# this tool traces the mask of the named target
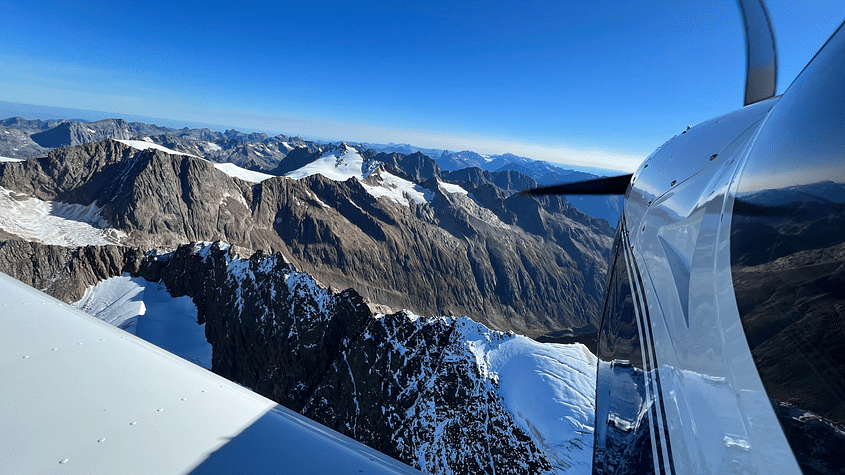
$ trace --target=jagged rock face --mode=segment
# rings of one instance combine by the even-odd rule
[[[439,168],[435,162],[428,157],[419,152],[408,155],[393,153],[390,154],[382,153],[373,156],[372,159],[382,163],[395,170],[399,171],[409,179],[417,183],[422,183],[433,178],[440,178],[441,173]]]
[[[493,328],[533,335],[596,324],[612,231],[559,200],[509,197],[493,184],[466,185],[473,196],[442,191],[434,174],[425,183],[432,198],[429,202],[403,204],[370,195],[358,179],[336,182],[317,175],[297,180],[278,177],[254,184],[224,174],[208,161],[151,150],[137,151],[113,140],[53,150],[46,159],[0,164],[0,186],[44,200],[84,204],[97,203],[106,222],[127,234],[122,243],[143,248],[174,248],[184,242],[222,240],[248,249],[280,252],[299,269],[336,288],[354,288],[371,302],[393,308],[406,308],[423,315],[467,315]],[[408,176],[440,173],[423,155],[407,157],[394,157],[385,166],[393,169],[413,163]]]
[[[374,318],[361,297],[351,289],[335,295],[318,287],[308,276],[298,273],[278,256],[253,255],[249,260],[232,260],[225,249],[217,247],[185,246],[167,256],[147,260],[139,272],[145,279],[163,281],[173,295],[190,295],[197,304],[199,317],[214,348],[213,370],[376,449],[432,473],[543,473],[552,469],[551,464],[504,407],[492,379],[483,377],[473,354],[468,350],[461,329],[466,320],[414,318],[403,312]],[[511,338],[493,331],[494,338]]]
[[[51,129],[31,135],[32,140],[42,147],[51,148],[66,146],[73,146],[110,139],[123,140],[131,139],[135,135],[127,122],[122,119],[106,119],[100,121],[83,123],[77,122],[64,122]]]
[[[137,245],[144,248],[175,247],[184,242],[221,239],[258,249],[277,249],[284,246],[269,224],[257,230],[249,219],[250,211],[244,195],[251,196],[251,184],[233,178],[218,170],[208,161],[178,157],[154,150],[138,151],[119,142],[109,140],[76,147],[56,149],[46,158],[17,163],[0,163],[0,186],[43,200],[83,204],[98,203],[104,219],[129,234],[124,243]]]
[[[74,302],[81,299],[87,288],[103,280],[120,275],[125,272],[137,273],[145,254],[138,249],[119,246],[91,246],[72,248],[28,242],[0,232],[0,271],[13,277],[60,300],[67,302]]]
[[[349,434],[391,456],[412,463],[430,473],[543,473],[552,469],[551,464],[526,433],[516,425],[495,390],[495,383],[481,374],[475,356],[466,349],[466,341],[461,330],[464,321],[443,318],[431,320],[416,319],[402,312],[370,320],[361,337],[349,343],[332,365],[330,372],[308,401],[303,413],[336,430]]]
[[[202,157],[220,163],[233,163],[245,169],[282,175],[307,163],[327,150],[337,148],[339,144],[319,144],[296,137],[281,135],[270,137],[262,133],[244,133],[234,130],[220,132],[207,129],[174,129],[136,122],[127,124],[135,138],[164,146],[178,152]],[[484,156],[468,151],[456,153],[407,146],[367,144],[358,146],[369,159],[377,159],[392,168],[390,173],[403,172],[398,174],[418,183],[441,174],[443,169],[452,171],[444,174],[447,180],[464,181],[451,173],[455,171],[459,174],[487,172],[509,177],[505,179],[495,178],[496,186],[512,192],[535,186],[564,183],[593,178],[595,175],[561,168],[543,161],[536,161],[511,154]],[[128,139],[125,126],[112,127],[109,120],[91,123],[67,121],[46,121],[11,118],[0,121],[0,156],[15,158],[29,158],[44,157],[54,147],[87,141],[102,140],[106,137]],[[589,215],[607,220],[614,227],[621,213],[622,198],[615,196],[568,196],[567,199]],[[49,131],[44,137],[38,136],[39,141],[54,145],[43,147],[29,137]]]
[[[374,316],[361,296],[351,289],[334,294],[275,255],[254,254],[248,259],[236,258],[227,245],[186,245],[164,254],[117,246],[89,247],[74,249],[9,240],[0,245],[0,269],[65,300],[76,301],[89,284],[126,273],[164,284],[173,297],[188,295],[197,306],[198,323],[205,324],[206,335],[214,350],[211,370],[391,456],[434,474],[490,473],[517,474],[547,473],[558,468],[538,444],[543,444],[520,427],[498,393],[499,375],[489,374],[468,340],[478,337],[479,326],[465,318],[419,318],[404,312]],[[492,345],[518,337],[482,329],[482,336]],[[585,450],[577,436],[572,442]]]

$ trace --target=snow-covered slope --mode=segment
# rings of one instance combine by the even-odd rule
[[[438,182],[440,189],[445,193],[452,194],[456,194],[467,195],[468,191],[459,185],[440,181]]]
[[[212,348],[205,338],[205,325],[197,324],[197,309],[189,297],[173,298],[163,284],[150,282],[140,277],[135,277],[125,274],[101,282],[88,289],[81,300],[72,305],[98,318],[123,329],[143,339],[207,369],[211,369]]]
[[[213,162],[216,168],[229,176],[236,177],[249,182],[258,183],[274,176],[268,174],[245,169],[232,163],[219,163]],[[176,151],[167,147],[145,140],[119,140],[117,141],[139,150],[145,150],[150,148],[162,151],[169,154],[176,155],[183,155],[204,160],[204,158],[199,156]]]
[[[429,201],[433,198],[433,193],[422,187],[379,168],[374,171],[365,179],[361,183],[370,195],[376,198],[385,197],[405,206],[410,206],[410,201],[419,204],[423,204]]]
[[[365,160],[356,149],[348,146],[344,146],[339,149],[326,152],[319,158],[311,162],[296,170],[287,173],[284,175],[294,179],[299,179],[317,174],[320,174],[334,181],[345,181],[350,178],[356,178],[360,180],[366,178],[372,170],[365,166]]]
[[[419,204],[423,204],[433,199],[433,193],[414,183],[380,168],[381,162],[374,160],[365,160],[356,149],[345,144],[339,149],[325,152],[321,157],[295,170],[289,172],[284,175],[295,180],[319,174],[334,181],[345,181],[352,178],[359,180],[370,195],[376,198],[384,197],[405,206],[410,206],[410,201]]]
[[[582,344],[559,344],[539,343],[521,335],[500,339],[490,338],[498,334],[474,322],[466,326],[465,333],[469,348],[476,356],[483,374],[498,383],[498,394],[502,397],[505,406],[520,426],[549,457],[556,472],[562,472],[570,468],[576,473],[589,473],[591,466],[594,420],[596,357]]]
[[[253,171],[242,168],[232,163],[214,163],[215,168],[230,176],[254,183],[259,183],[267,179],[275,177],[274,175]]]
[[[93,203],[87,206],[57,202],[39,200],[35,198],[21,199],[21,195],[0,187],[0,229],[28,241],[67,246],[103,245],[118,244],[125,233],[110,227],[100,214],[100,209]]]
[[[404,384],[403,393],[412,388],[425,388],[417,396],[417,401],[407,411],[413,431],[397,430],[392,436],[399,444],[415,446],[416,464],[428,473],[462,473],[461,467],[498,473],[590,473],[592,465],[596,358],[584,345],[539,343],[523,336],[491,330],[466,318],[422,318],[404,311],[402,319],[383,322],[388,338],[380,344],[389,349],[387,355],[404,369],[419,366],[420,355],[426,353],[409,334],[449,331],[449,342],[437,352],[436,367],[424,367]],[[472,446],[476,430],[488,443],[491,438],[507,441],[505,445],[530,453],[530,446],[521,441],[518,431],[495,431],[483,420],[498,420],[499,426],[515,423],[529,438],[541,455],[536,458],[522,454],[519,464],[526,464],[521,471],[508,462],[499,460],[463,465],[451,463],[450,458],[457,452],[468,458],[478,456],[479,450]],[[376,330],[365,333],[370,339],[382,332]],[[354,354],[347,354],[346,359],[355,359]],[[454,432],[459,429],[465,433],[459,436]],[[482,420],[473,419],[481,414]],[[450,401],[457,397],[461,402]]]
[[[195,155],[188,154],[176,151],[166,147],[151,142],[140,140],[117,140],[117,141],[136,149],[141,150],[145,150],[151,148],[162,151],[166,153],[177,155],[184,155],[193,157],[198,158],[202,158]]]

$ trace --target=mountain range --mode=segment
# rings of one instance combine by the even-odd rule
[[[295,149],[303,148],[312,153],[331,144],[308,141],[298,136],[293,137],[281,135],[271,137],[263,133],[245,133],[234,130],[219,132],[204,128],[188,128],[176,129],[137,122],[127,122],[121,119],[109,119],[93,122],[52,120],[48,121],[28,120],[17,117],[0,121],[0,157],[17,158],[32,158],[45,156],[51,148],[76,145],[106,139],[144,139],[175,150],[222,163],[232,163],[250,170],[270,172]],[[466,168],[478,168],[488,172],[515,171],[531,178],[539,185],[567,183],[596,177],[599,170],[590,168],[590,172],[562,168],[558,165],[511,154],[483,155],[470,151],[453,152],[446,150],[421,148],[403,144],[383,144],[361,143],[356,148],[377,153],[412,155],[419,152],[435,161],[442,171],[454,171]],[[622,199],[616,196],[568,196],[569,200],[579,209],[595,217],[607,220],[614,227],[621,211]],[[615,173],[604,169],[604,173]]]
[[[171,297],[190,297],[211,354],[211,370],[430,473],[548,473],[584,465],[592,439],[592,396],[595,360],[584,345],[541,344],[522,336],[589,340],[597,325],[613,228],[604,220],[584,214],[562,197],[521,198],[513,193],[538,182],[516,170],[444,169],[423,153],[390,153],[347,144],[320,144],[289,137],[202,129],[170,129],[118,120],[87,122],[0,121],[0,147],[0,186],[0,270],[70,303],[118,298],[99,287],[120,278],[161,286]],[[137,315],[113,321],[139,321],[134,331],[148,332],[152,321]],[[543,401],[526,396],[520,384],[531,383]],[[559,374],[551,382],[538,375]],[[117,308],[115,299],[102,308]]]

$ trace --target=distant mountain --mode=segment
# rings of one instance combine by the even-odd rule
[[[405,155],[411,155],[418,152],[436,160],[445,150],[437,149],[418,147],[407,144],[397,144],[393,143],[383,144],[377,144],[364,142],[356,143],[359,148],[373,151],[376,153],[387,153],[385,154],[397,153]]]
[[[28,120],[17,117],[0,120],[0,157],[13,158],[33,158],[45,156],[50,150],[39,145],[30,138],[30,135],[39,133],[50,129],[58,125],[63,121],[52,121]]]
[[[454,152],[444,151],[440,156],[435,158],[436,161],[441,168],[446,171],[453,171],[465,168],[479,168],[483,170],[491,170],[487,165],[488,161],[481,155],[475,152],[470,151]]]
[[[45,121],[39,120],[29,120],[19,117],[13,117],[1,120],[0,121],[0,126],[20,130],[29,134],[40,132],[53,128],[62,123],[68,121],[62,120],[49,120]],[[85,121],[77,121],[81,123]]]
[[[63,122],[50,129],[30,135],[31,139],[43,148],[54,148],[66,146],[74,146],[109,139],[132,139],[135,135],[128,123],[121,119],[107,119],[100,121],[87,123],[75,122]]]
[[[531,161],[526,163],[509,162],[499,167],[493,171],[515,171],[530,177],[536,181],[541,185],[547,185],[568,183],[596,178],[598,177],[592,174],[571,170],[565,170],[561,168],[542,161]]]
[[[127,123],[117,118],[93,122],[56,120],[46,121],[11,118],[0,121],[0,157],[17,158],[29,158],[44,157],[53,148],[103,140],[107,138],[144,140],[181,152],[205,158],[218,163],[232,163],[245,169],[280,175],[296,168],[295,164],[309,156],[317,156],[342,145],[311,142],[301,138],[282,135],[270,137],[263,133],[244,133],[236,130],[214,131],[207,128],[192,129],[186,127],[177,129],[138,122]],[[355,147],[368,156],[397,154],[407,156],[419,153],[433,159],[441,171],[454,171],[472,166],[487,171],[516,171],[530,177],[540,185],[563,183],[596,177],[592,174],[562,168],[558,165],[509,154],[484,156],[470,151],[457,152],[420,148],[405,144],[367,144]],[[576,206],[592,216],[604,219],[615,227],[621,208],[621,197],[568,197]],[[286,164],[282,163],[295,149],[304,149],[292,154]]]

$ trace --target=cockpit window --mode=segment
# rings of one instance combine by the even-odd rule
[[[654,401],[647,389],[647,371],[644,365],[638,321],[623,241],[624,223],[620,223],[614,248],[614,260],[610,275],[598,343],[598,364],[596,406],[596,427],[594,449],[593,474],[615,473],[654,473],[653,449],[650,422],[650,414]]]

